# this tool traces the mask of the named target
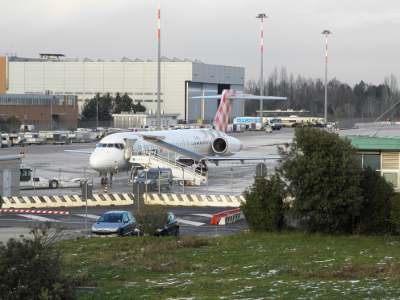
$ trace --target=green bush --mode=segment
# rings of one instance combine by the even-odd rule
[[[54,247],[55,235],[49,235],[49,231],[45,229],[33,229],[33,239],[23,238],[18,240],[10,239],[6,245],[0,243],[0,299],[9,300],[30,299],[37,300],[51,299],[55,300],[70,299],[75,299],[75,294],[70,280],[64,277],[61,273],[61,263],[60,254]]]
[[[155,206],[145,205],[140,208],[140,211],[135,214],[135,216],[139,229],[145,234],[151,235],[155,234],[156,230],[162,228],[166,225],[167,221],[167,211],[165,207],[159,206]]]
[[[362,202],[358,224],[358,232],[365,234],[379,234],[391,232],[391,225],[390,221],[393,197],[394,197],[394,190],[391,184],[389,183],[378,173],[369,168],[363,170],[360,185],[362,193]]]
[[[245,216],[250,229],[257,231],[273,231],[281,229],[284,225],[283,200],[285,195],[284,188],[284,184],[278,175],[274,175],[269,178],[260,177],[256,177],[254,183],[251,188],[244,193],[246,201],[241,208]]]
[[[355,227],[355,221],[359,214],[362,200],[360,186],[360,179],[361,169],[354,157],[356,152],[348,140],[340,138],[337,134],[329,133],[323,130],[312,128],[298,128],[295,132],[295,137],[289,149],[281,149],[281,153],[283,162],[281,167],[278,171],[288,184],[288,192],[295,199],[291,211],[305,227],[308,231],[315,232],[342,233],[352,233]]]
[[[392,233],[396,234],[400,234],[400,195],[399,193],[395,193],[392,198],[391,201],[390,221],[391,229],[392,229]]]

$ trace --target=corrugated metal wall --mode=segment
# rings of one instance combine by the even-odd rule
[[[150,112],[154,112],[156,108],[157,90],[156,83],[157,67],[156,62],[125,62],[109,61],[105,62],[99,61],[94,62],[88,61],[75,62],[71,61],[9,61],[9,93],[43,93],[47,91],[57,94],[71,94],[76,95],[81,99],[93,98],[96,93],[128,93],[131,98],[144,104]],[[161,62],[161,68],[162,76],[161,80],[162,84],[161,108],[166,113],[180,113],[179,118],[185,118],[186,82],[196,82],[208,84],[219,83],[235,84],[244,87],[244,68],[211,65],[188,62]]]

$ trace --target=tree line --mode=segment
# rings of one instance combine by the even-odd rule
[[[377,118],[391,106],[400,100],[400,93],[397,79],[393,74],[386,77],[382,83],[375,85],[362,80],[353,86],[343,82],[335,78],[328,82],[328,114],[331,119],[346,119],[350,118],[373,119]],[[324,98],[325,88],[323,79],[318,79],[307,78],[300,75],[296,76],[288,73],[284,66],[280,69],[275,68],[273,72],[269,75],[263,86],[264,91],[264,95],[284,96],[289,99],[284,103],[278,101],[274,102],[269,101],[264,103],[264,109],[291,109],[298,110],[303,109],[310,112],[313,115],[318,115],[322,116],[324,112]],[[255,94],[259,94],[260,90],[260,83],[253,80],[249,80],[246,85],[246,91]],[[254,114],[259,108],[258,102],[253,101],[246,103],[245,110],[246,114]],[[383,120],[392,119],[400,117],[400,113],[396,109],[384,116]]]
[[[100,121],[110,121],[112,118],[112,114],[118,114],[122,112],[131,112],[138,113],[146,111],[146,107],[139,103],[134,103],[127,93],[126,93],[121,96],[118,92],[115,97],[111,96],[109,93],[102,95],[98,94],[93,98],[88,100],[85,104],[82,111],[82,120],[96,120],[97,116],[97,108],[98,110],[98,117]]]

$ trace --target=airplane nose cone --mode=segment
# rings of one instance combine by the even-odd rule
[[[101,169],[102,168],[102,164],[100,156],[96,153],[92,153],[89,159],[89,164],[92,169],[97,170]]]

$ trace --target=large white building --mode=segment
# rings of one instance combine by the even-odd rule
[[[153,61],[147,61],[124,59],[120,61],[94,61],[86,59],[80,61],[65,59],[60,60],[34,59],[14,57],[7,57],[5,66],[6,88],[6,93],[44,93],[49,92],[54,94],[75,95],[82,100],[94,97],[96,93],[109,93],[113,95],[117,93],[127,93],[134,101],[139,102],[146,106],[149,112],[155,112],[157,105],[157,63]],[[243,91],[245,79],[245,71],[243,67],[238,67],[206,64],[198,61],[194,61],[163,58],[161,65],[161,108],[164,113],[178,113],[178,118],[193,122],[202,119],[209,122],[214,117],[218,104],[218,100],[195,100],[190,97],[216,94],[227,88]],[[233,116],[243,115],[243,103],[234,103],[233,108]]]

